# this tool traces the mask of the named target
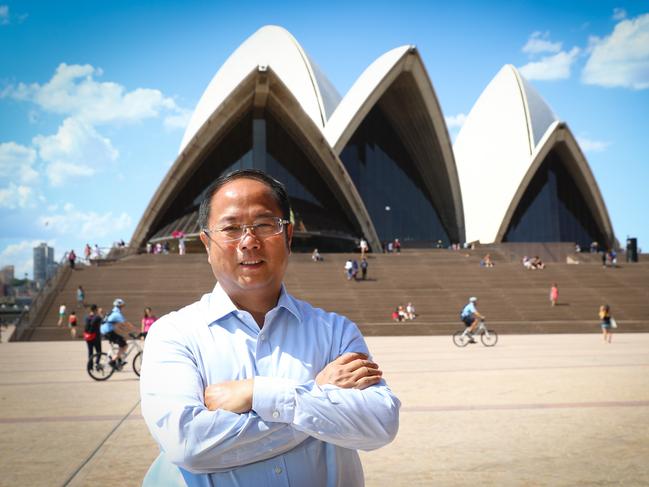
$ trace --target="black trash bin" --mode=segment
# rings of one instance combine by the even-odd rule
[[[637,238],[627,238],[626,253],[626,258],[627,262],[638,262]]]

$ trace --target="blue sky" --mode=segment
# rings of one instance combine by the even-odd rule
[[[399,45],[416,44],[422,56],[454,138],[478,96],[505,63],[517,66],[579,140],[602,191],[618,239],[623,243],[627,235],[638,237],[640,246],[649,249],[649,200],[646,189],[649,178],[649,7],[646,2],[573,1],[515,2],[271,2],[165,1],[57,2],[0,0],[0,257],[0,266],[14,264],[18,276],[32,272],[32,247],[45,240],[55,247],[57,260],[72,247],[79,253],[86,242],[107,246],[119,239],[129,240],[152,195],[176,157],[186,121],[211,78],[235,48],[262,25],[277,24],[290,31],[343,95],[367,66],[381,54]]]

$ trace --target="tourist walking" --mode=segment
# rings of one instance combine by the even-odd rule
[[[77,298],[77,308],[81,307],[85,307],[85,292],[82,286],[80,285],[79,285],[76,292]]]
[[[362,279],[362,280],[366,280],[368,267],[368,262],[366,258],[364,257],[363,257],[360,264]]]
[[[360,248],[361,254],[361,258],[364,258],[365,254],[367,253],[369,249],[367,241],[363,238],[362,239],[361,237],[359,246]]]
[[[609,304],[601,305],[599,311],[599,316],[601,323],[601,327],[603,335],[604,342],[610,344],[612,341],[612,328],[617,327],[615,321],[612,317]]]
[[[558,301],[559,294],[558,287],[556,283],[553,283],[551,287],[550,294],[550,298],[551,306],[556,306],[556,305]]]
[[[83,336],[87,346],[88,352],[88,367],[91,367],[90,360],[93,354],[94,353],[101,354],[101,339],[100,328],[102,320],[102,316],[98,312],[98,308],[96,304],[92,304],[90,307],[90,312],[85,318],[85,324]],[[97,355],[96,362],[98,364],[100,359],[99,355]]]
[[[144,310],[144,315],[141,321],[141,334],[145,337],[147,336],[148,332],[152,325],[158,318],[152,314],[152,308],[147,306]]]
[[[345,264],[344,267],[347,279],[347,280],[351,280],[352,276],[353,264],[351,259],[348,259]]]
[[[75,253],[73,249],[68,253],[68,259],[70,267],[70,268],[74,270],[75,268],[76,258],[77,258]]]
[[[91,247],[90,246],[87,242],[84,248],[84,258],[86,263],[89,263],[92,251]]]
[[[59,308],[58,319],[57,326],[62,326],[66,313],[66,306],[65,304],[61,304]]]
[[[69,316],[68,319],[68,326],[70,331],[71,339],[75,339],[77,335],[77,318],[76,313],[75,311],[71,311]]]
[[[95,243],[93,250],[92,259],[100,259],[102,258],[102,254],[98,244]]]
[[[356,282],[359,269],[359,265],[356,259],[353,259],[352,262],[352,277]]]

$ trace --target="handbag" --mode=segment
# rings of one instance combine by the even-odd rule
[[[83,336],[84,340],[87,342],[91,342],[95,340],[97,336],[97,333],[95,332],[90,332],[84,331]]]
[[[618,328],[617,322],[616,321],[612,316],[610,319],[611,328],[616,329]]]

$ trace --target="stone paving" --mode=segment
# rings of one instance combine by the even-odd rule
[[[530,486],[649,485],[649,334],[617,334],[612,345],[604,344],[598,334],[582,335],[504,335],[493,349],[477,344],[461,350],[453,346],[450,337],[372,337],[367,340],[390,385],[402,401],[400,432],[394,442],[381,450],[361,453],[368,487],[500,485]],[[84,371],[85,345],[82,341],[10,343],[0,344],[0,486],[138,486],[157,451],[139,413],[138,380],[129,368],[105,382],[92,381]]]

